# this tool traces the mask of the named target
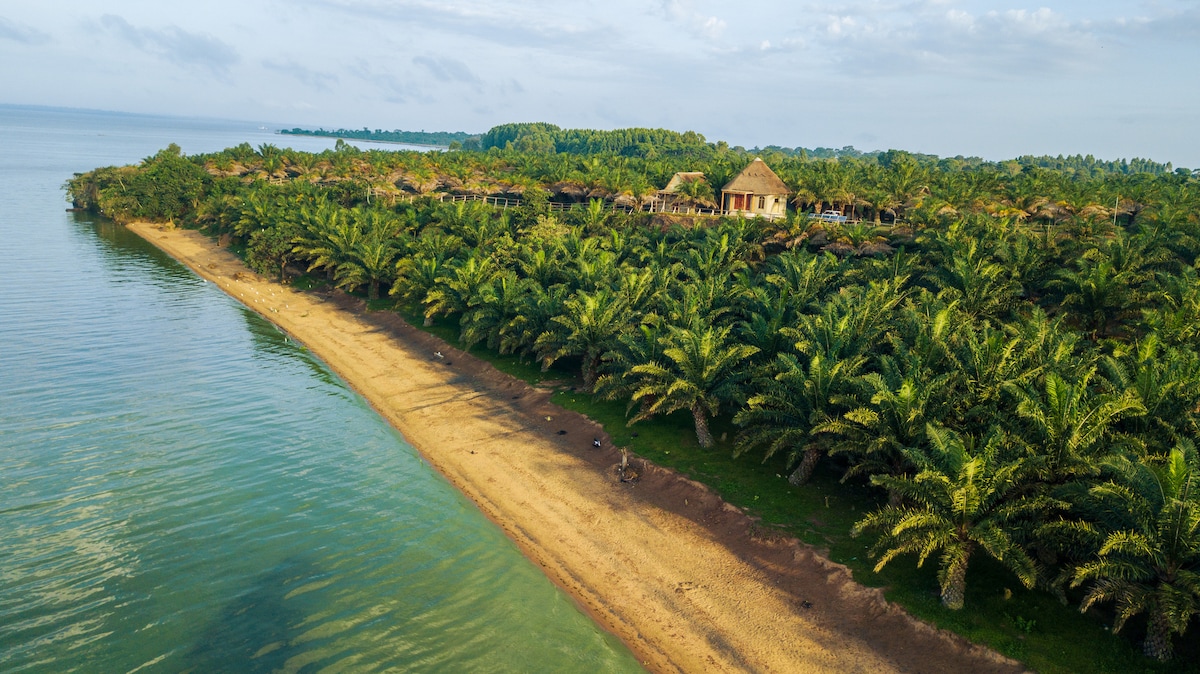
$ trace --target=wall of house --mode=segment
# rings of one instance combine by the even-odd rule
[[[786,195],[751,195],[743,199],[743,204],[741,208],[737,209],[736,199],[735,195],[724,194],[723,207],[728,210],[741,210],[751,214],[761,214],[774,217],[781,217],[786,215],[786,208],[787,202]],[[760,199],[763,205],[760,206]]]
[[[753,211],[757,213],[761,213],[774,216],[782,216],[786,214],[786,197],[781,195],[764,195],[762,199],[764,203],[760,209],[759,204],[759,197],[755,196],[752,201]]]

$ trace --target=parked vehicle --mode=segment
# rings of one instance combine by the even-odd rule
[[[810,218],[817,219],[827,223],[844,223],[848,222],[848,217],[835,210],[827,210],[820,214],[813,213],[808,216]]]

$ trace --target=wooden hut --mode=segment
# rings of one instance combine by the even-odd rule
[[[785,217],[789,191],[786,185],[760,158],[757,158],[721,189],[721,208],[731,214],[738,214],[754,217],[764,217],[770,219]]]

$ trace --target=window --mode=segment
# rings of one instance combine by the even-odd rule
[[[761,210],[765,209],[766,204],[765,201],[765,197],[761,195],[758,199],[758,209]]]

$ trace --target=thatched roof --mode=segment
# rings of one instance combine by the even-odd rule
[[[722,188],[722,192],[751,193],[758,195],[785,195],[790,192],[786,185],[759,157],[752,162],[727,184]]]
[[[673,194],[677,192],[678,187],[686,183],[705,181],[706,179],[702,172],[677,172],[672,177],[665,187],[659,191],[662,194]]]

